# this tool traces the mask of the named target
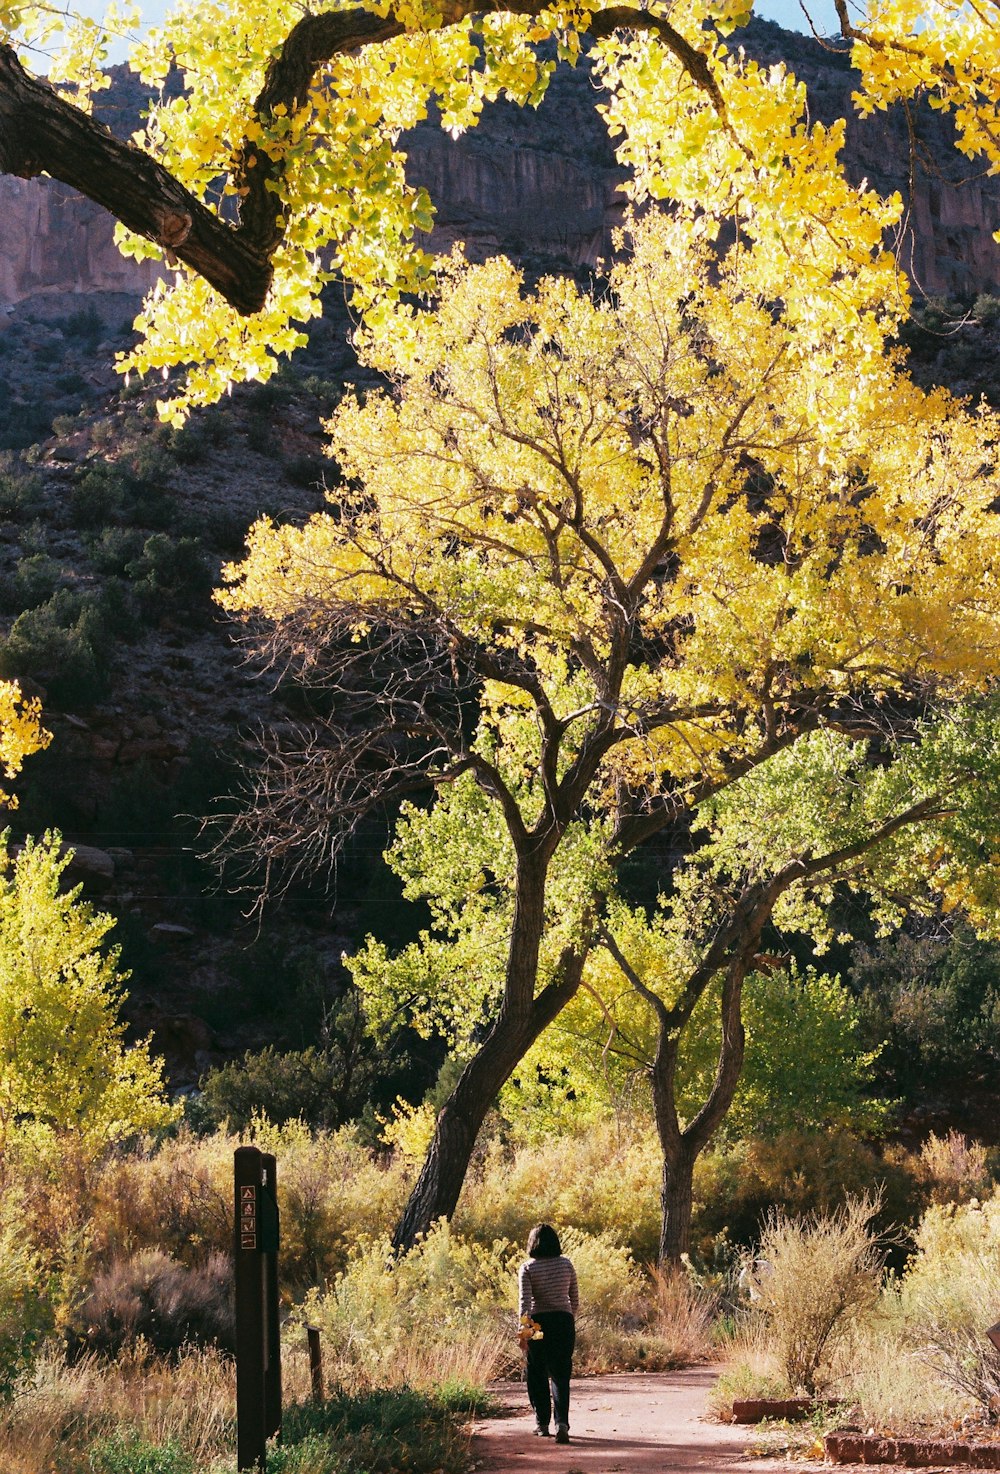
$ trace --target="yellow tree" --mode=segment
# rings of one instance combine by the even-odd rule
[[[686,0],[637,6],[570,0],[515,0],[481,9],[470,0],[373,0],[365,7],[263,0],[178,5],[167,22],[133,47],[130,63],[155,94],[172,64],[182,73],[183,94],[155,100],[143,130],[124,144],[82,112],[89,89],[101,86],[109,32],[128,31],[139,13],[125,4],[103,26],[47,5],[0,0],[0,171],[27,177],[45,171],[102,203],[127,227],[126,250],[162,256],[177,269],[156,288],[143,314],[144,341],[121,365],[142,372],[182,366],[188,376],[169,413],[216,398],[234,378],[267,378],[278,358],[302,342],[302,324],[319,311],[319,291],[333,273],[351,284],[360,307],[375,307],[425,279],[431,263],[413,241],[432,224],[431,201],[407,184],[399,136],[438,104],[442,126],[456,132],[475,124],[484,104],[502,95],[524,105],[539,102],[554,64],[540,48],[555,40],[560,58],[574,62],[586,42],[607,94],[606,115],[624,161],[635,168],[637,195],[669,196],[739,220],[749,234],[794,248],[803,215],[825,227],[813,236],[813,260],[799,259],[804,293],[827,290],[832,278],[874,250],[899,211],[847,186],[836,161],[844,127],[808,127],[803,90],[779,68],[758,68],[726,45],[721,34],[749,14],[743,0]],[[58,48],[48,80],[29,71],[38,50]]]
[[[104,946],[114,918],[93,911],[76,890],[64,891],[60,883],[71,856],[54,833],[27,844],[14,856],[4,843],[0,860],[0,1164],[12,1148],[48,1157],[70,1145],[80,1161],[128,1136],[166,1126],[180,1114],[163,1095],[162,1062],[149,1054],[149,1040],[133,1045],[125,1043],[126,1025],[117,1015],[124,996],[116,951]]]
[[[397,304],[363,335],[364,359],[396,380],[396,392],[345,399],[330,423],[331,449],[345,477],[330,509],[298,529],[256,525],[245,562],[228,570],[223,605],[254,628],[265,656],[300,670],[327,713],[263,761],[242,837],[268,867],[327,860],[356,817],[417,787],[438,791],[434,813],[465,803],[471,828],[444,825],[436,874],[454,872],[448,903],[461,909],[506,888],[510,915],[496,943],[502,953],[495,983],[481,988],[475,1050],[440,1117],[428,1158],[396,1238],[401,1245],[453,1208],[484,1111],[527,1049],[577,991],[619,867],[657,835],[688,849],[697,809],[813,732],[833,729],[859,741],[991,683],[1000,666],[994,417],[916,389],[886,346],[879,263],[841,278],[844,314],[813,310],[796,289],[785,311],[775,288],[776,252],[741,241],[721,256],[706,238],[705,220],[652,213],[633,233],[631,258],[612,272],[608,293],[597,300],[556,279],[527,294],[510,263],[449,267],[434,311]],[[708,938],[700,970],[729,976],[734,1029],[739,990],[782,889],[839,852],[805,840],[780,879],[758,874]],[[885,837],[940,810],[941,796],[929,786],[881,818]],[[493,836],[492,870],[469,863],[484,828]]]

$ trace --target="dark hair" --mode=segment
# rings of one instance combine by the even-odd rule
[[[538,1224],[530,1231],[527,1242],[527,1253],[531,1258],[557,1257],[561,1255],[561,1248],[559,1239],[555,1229],[548,1224]]]

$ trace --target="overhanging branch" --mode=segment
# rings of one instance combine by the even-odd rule
[[[283,240],[286,216],[280,193],[284,165],[278,148],[269,154],[262,143],[245,141],[237,152],[234,179],[240,198],[238,222],[228,225],[149,154],[114,137],[109,130],[61,96],[48,82],[28,75],[9,46],[0,46],[0,172],[27,179],[46,172],[105,208],[128,229],[164,248],[202,277],[239,313],[249,316],[263,308],[273,278],[273,256]],[[278,56],[270,63],[253,113],[266,132],[276,108],[292,114],[305,105],[321,71],[338,57],[396,38],[407,29],[394,15],[380,17],[361,9],[306,16],[291,29]],[[722,116],[725,112],[724,100],[705,56],[661,16],[629,6],[614,6],[590,16],[590,33],[600,38],[622,28],[655,34]],[[440,26],[445,29],[477,13],[478,6],[459,0],[447,7]],[[544,10],[543,0],[512,0],[496,10],[532,17]]]

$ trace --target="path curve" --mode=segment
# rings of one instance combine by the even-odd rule
[[[696,1471],[700,1474],[728,1474],[732,1471],[766,1471],[776,1474],[786,1466],[771,1460],[747,1459],[748,1429],[709,1421],[705,1417],[706,1397],[719,1372],[712,1367],[697,1367],[669,1373],[619,1375],[573,1379],[570,1415],[572,1441],[567,1447],[534,1435],[524,1384],[510,1383],[494,1388],[503,1411],[500,1416],[474,1424],[472,1458],[483,1474],[666,1474],[670,1471]]]

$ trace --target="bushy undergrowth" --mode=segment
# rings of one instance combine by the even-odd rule
[[[752,1272],[753,1314],[765,1318],[770,1346],[789,1388],[813,1395],[829,1382],[832,1353],[850,1328],[870,1315],[878,1301],[884,1258],[871,1227],[878,1207],[877,1199],[848,1199],[843,1208],[829,1214],[794,1220],[777,1209],[770,1213],[760,1240],[759,1257]]]
[[[925,1216],[916,1235],[917,1252],[901,1286],[901,1297],[910,1341],[918,1358],[933,1369],[953,1390],[970,1399],[994,1419],[1000,1419],[1000,1354],[984,1334],[989,1325],[1000,1317],[1000,1197],[994,1196],[986,1202],[932,1207]]]

